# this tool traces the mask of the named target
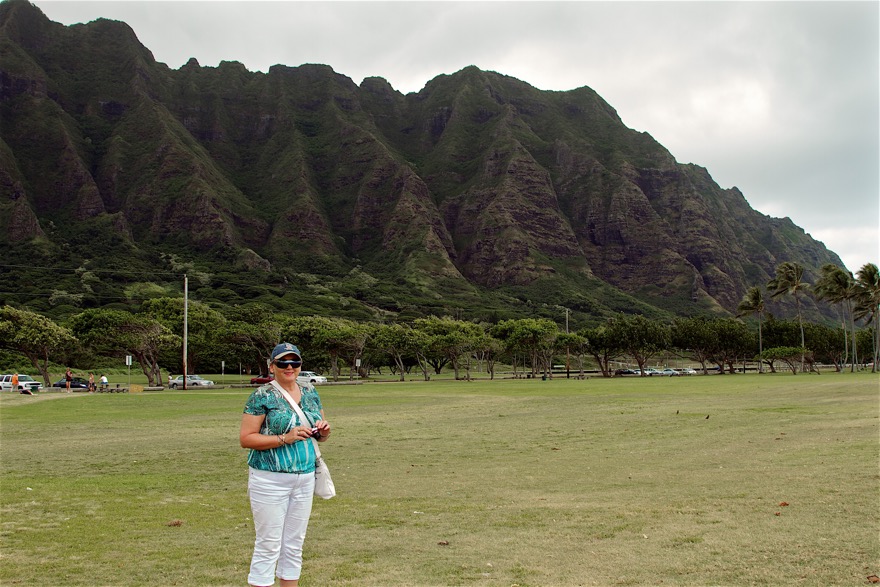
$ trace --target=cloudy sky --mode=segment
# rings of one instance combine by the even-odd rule
[[[666,2],[522,2],[516,1],[442,2],[138,1],[31,0],[53,21],[70,24],[102,17],[127,22],[156,59],[176,69],[194,56],[202,66],[215,66],[222,60],[239,61],[252,71],[266,71],[274,64],[324,63],[359,84],[364,77],[381,76],[402,93],[419,91],[434,76],[452,73],[470,65],[512,76],[543,90],[566,90],[589,85],[617,110],[626,126],[649,133],[682,162],[703,165],[722,188],[739,187],[753,208],[771,216],[789,218],[837,254],[854,273],[866,262],[880,263],[880,2],[847,2]]]

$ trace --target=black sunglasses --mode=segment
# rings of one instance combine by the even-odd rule
[[[273,362],[275,366],[282,369],[286,369],[288,367],[296,368],[302,366],[302,360],[277,360]]]

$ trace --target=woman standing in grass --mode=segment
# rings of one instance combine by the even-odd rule
[[[319,442],[327,440],[331,432],[329,423],[325,420],[321,401],[314,387],[301,388],[296,382],[303,362],[298,348],[289,343],[276,345],[271,354],[269,368],[276,382],[261,386],[251,394],[246,403],[240,429],[240,445],[248,450],[249,480],[248,487],[256,535],[248,583],[255,587],[273,586],[277,575],[282,587],[296,587],[301,573],[303,545],[312,507],[315,478],[315,450],[310,438],[315,437]],[[283,392],[301,408],[308,421],[302,422]]]

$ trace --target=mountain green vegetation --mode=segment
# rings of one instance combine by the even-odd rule
[[[7,305],[0,307],[0,348],[11,352],[0,357],[0,370],[37,370],[47,386],[51,384],[51,371],[60,364],[90,371],[129,356],[152,386],[164,384],[163,372],[219,372],[226,363],[246,373],[267,373],[266,357],[279,340],[294,341],[308,352],[308,367],[330,373],[335,380],[345,373],[366,378],[387,368],[402,380],[407,373],[420,373],[426,381],[449,365],[456,379],[469,379],[472,363],[494,378],[496,362],[511,365],[516,375],[551,377],[556,365],[564,362],[567,375],[595,370],[608,378],[618,373],[620,364],[634,364],[640,375],[650,374],[646,369],[673,356],[698,364],[704,373],[710,366],[722,373],[744,370],[747,362],[757,362],[759,370],[775,371],[778,364],[786,364],[793,373],[816,370],[816,364],[832,365],[838,371],[870,365],[875,372],[880,361],[880,311],[880,274],[874,264],[867,264],[855,278],[826,265],[823,279],[812,292],[803,284],[791,290],[803,296],[811,294],[845,303],[849,320],[842,329],[819,323],[779,320],[767,312],[760,289],[752,288],[739,304],[739,314],[757,317],[757,329],[736,318],[699,316],[668,321],[639,314],[618,314],[593,328],[563,329],[551,318],[526,318],[479,322],[446,316],[417,318],[408,323],[351,320],[337,317],[295,315],[256,303],[215,309],[205,303],[170,297],[156,297],[144,302],[139,312],[104,308],[87,309],[58,324],[41,314]],[[800,274],[796,266],[782,264],[767,289],[780,295],[783,276]],[[857,330],[857,319],[867,326]]]

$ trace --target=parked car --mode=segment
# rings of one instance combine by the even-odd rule
[[[320,375],[314,372],[310,371],[302,371],[297,378],[297,383],[300,385],[309,385],[322,384],[327,383],[326,377]]]
[[[660,370],[652,368],[648,368],[644,370],[645,377],[646,376],[661,376],[664,374]]]
[[[679,370],[680,375],[693,375],[697,374],[697,371],[692,368],[688,367]]]
[[[665,368],[661,371],[661,375],[666,376],[679,376],[680,374],[679,372],[672,368]]]
[[[84,378],[80,377],[72,377],[70,384],[70,389],[88,389],[89,385],[88,381]],[[67,383],[65,378],[63,378],[58,381],[52,384],[54,388],[67,388]]]
[[[264,384],[269,383],[274,380],[274,376],[271,374],[269,374],[264,376],[262,375],[255,377],[251,378],[250,381],[251,384],[260,384],[260,385]]]
[[[16,389],[12,389],[12,374],[7,374],[5,375],[0,375],[0,390],[5,391],[10,391],[25,392],[25,390],[32,392],[40,391],[42,387],[41,383],[28,375],[18,374],[18,385]]]
[[[204,379],[197,375],[188,375],[186,378],[186,388],[202,386],[213,386],[214,382],[208,379]],[[173,389],[184,388],[184,375],[179,375],[169,380],[169,387]]]
[[[640,371],[636,370],[627,368],[628,369],[619,369],[615,370],[614,374],[615,376],[632,375],[638,375]]]

